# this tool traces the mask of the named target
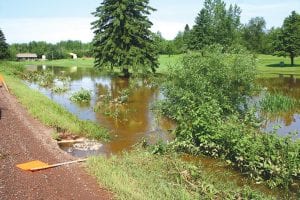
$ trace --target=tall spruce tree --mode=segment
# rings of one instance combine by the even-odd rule
[[[5,37],[1,29],[0,30],[0,59],[8,58],[9,56],[8,47],[8,43],[7,45]]]
[[[293,11],[289,17],[285,18],[285,19],[282,27],[277,39],[274,43],[276,46],[276,54],[280,56],[289,56],[291,60],[291,64],[293,67],[294,63],[294,58],[299,55],[300,55],[300,15]]]
[[[227,10],[226,5],[223,0],[205,0],[203,9],[201,9],[198,15],[195,20],[195,24],[191,32],[189,45],[191,49],[199,50],[204,48],[205,46],[215,44],[220,44],[225,47],[230,46],[235,43],[237,39],[240,26],[240,15],[241,11],[239,7],[235,5],[230,5]]]
[[[153,40],[152,34],[150,30],[152,23],[149,21],[148,16],[154,9],[148,5],[150,0],[104,0],[93,14],[98,19],[92,23],[95,36],[94,37],[93,43],[95,58],[95,68],[102,69],[109,66],[112,70],[115,67],[121,68],[125,76],[129,76],[129,69],[131,69],[135,72],[147,72],[150,68],[153,73],[158,66],[158,55]]]

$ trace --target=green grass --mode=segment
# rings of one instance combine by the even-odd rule
[[[278,77],[280,73],[281,74],[287,74],[285,75],[293,74],[298,77],[300,76],[300,57],[295,58],[295,66],[292,67],[290,64],[290,60],[287,56],[286,58],[269,55],[264,55],[260,54],[259,56],[258,54],[258,64],[257,68],[259,77]],[[282,68],[279,63],[283,61],[285,64]]]
[[[258,64],[257,68],[259,77],[276,77],[280,74],[294,74],[299,77],[300,75],[300,57],[295,58],[295,66],[291,67],[290,64],[290,60],[287,56],[286,58],[269,55],[258,54]],[[42,61],[33,61],[17,62],[13,62],[14,64],[25,65],[42,65],[55,66],[70,67],[75,66],[88,68],[92,68],[94,64],[94,58],[80,58],[76,60],[70,59],[52,60]],[[175,67],[179,65],[182,58],[183,54],[178,55],[170,55],[172,56],[164,55],[159,55],[159,67],[157,70],[158,73],[168,73],[168,69],[171,67]],[[286,64],[282,68],[279,63],[282,61]]]
[[[17,97],[19,101],[28,111],[31,115],[39,120],[44,124],[54,128],[78,135],[96,139],[107,140],[108,138],[108,134],[107,130],[101,127],[97,124],[90,121],[80,120],[74,115],[69,112],[61,106],[51,100],[44,95],[37,91],[31,89],[27,86],[18,78],[13,74],[18,74],[18,70],[16,70],[16,66],[13,64],[5,62],[0,62],[0,73],[4,73],[4,76],[11,93]]]
[[[77,60],[69,59],[52,60],[40,61],[42,60],[34,61],[14,62],[13,61],[14,64],[29,65],[42,65],[53,66],[70,67],[75,66],[87,68],[92,68],[94,65],[94,58],[78,58]],[[170,67],[176,65],[180,64],[180,59],[184,56],[182,55],[170,55],[172,56],[164,55],[160,55],[159,58],[159,64],[158,73],[166,73]]]
[[[270,199],[270,198],[258,192],[255,192],[247,187],[240,187],[229,181],[220,181],[219,177],[212,173],[203,171],[202,168],[190,163],[185,162],[175,155],[154,155],[144,150],[135,150],[129,153],[125,153],[120,156],[113,156],[108,159],[101,157],[93,157],[88,160],[87,165],[88,170],[92,175],[96,176],[99,182],[113,191],[116,195],[117,199],[146,200],[169,199],[187,200],[190,199]]]
[[[159,58],[159,68],[157,70],[158,73],[168,73],[168,69],[172,67],[175,67],[181,65],[181,59],[183,58],[183,54],[179,54],[181,55],[170,55],[172,56],[164,55],[160,55]]]
[[[20,63],[24,65],[42,65],[53,66],[68,67],[72,67],[74,66],[86,68],[92,68],[94,65],[94,58],[79,58],[75,60],[73,59],[68,59],[52,60],[40,61],[42,60],[35,61],[13,62],[15,63]]]

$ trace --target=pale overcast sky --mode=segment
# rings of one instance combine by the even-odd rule
[[[0,0],[0,27],[4,33],[8,43],[14,43],[34,41],[45,41],[54,43],[63,40],[81,40],[84,42],[89,42],[93,39],[93,34],[90,28],[90,23],[96,19],[91,14],[103,0]],[[150,0],[150,5],[158,10],[149,17],[153,24],[152,31],[160,31],[165,39],[173,39],[180,30],[183,30],[185,24],[193,25],[198,12],[201,10],[204,0],[186,0],[182,1],[168,0]],[[300,0],[225,0],[226,4],[235,3],[242,8],[241,21],[245,24],[250,18],[258,16],[264,17],[267,23],[267,28],[274,26],[281,26],[284,19],[294,10],[300,13]]]

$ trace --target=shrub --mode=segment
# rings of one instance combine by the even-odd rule
[[[82,88],[80,90],[72,94],[72,96],[70,98],[71,101],[81,103],[85,103],[90,101],[91,99],[91,92],[88,90],[86,90]]]
[[[163,86],[163,91],[166,98],[158,105],[161,109],[162,113],[173,119],[177,122],[176,136],[176,140],[173,144],[173,148],[182,151],[188,151],[194,153],[203,153],[211,156],[224,158],[245,173],[259,181],[263,179],[267,181],[270,186],[282,185],[287,186],[292,183],[294,178],[299,178],[300,173],[299,142],[295,142],[290,138],[281,138],[274,134],[272,135],[261,133],[255,124],[256,120],[253,112],[248,109],[247,101],[252,95],[256,88],[254,84],[255,76],[255,62],[254,57],[241,50],[231,54],[222,53],[222,48],[218,47],[211,47],[200,54],[195,53],[184,56],[182,67],[171,70],[167,83]]]

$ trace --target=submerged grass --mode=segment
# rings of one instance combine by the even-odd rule
[[[70,98],[71,101],[79,103],[86,103],[90,101],[91,99],[91,91],[83,89],[82,87],[80,90],[72,94]]]
[[[10,63],[6,63],[0,62],[0,72],[5,73],[5,79],[11,92],[17,97],[20,102],[28,111],[31,115],[39,120],[44,124],[54,128],[82,136],[95,139],[108,140],[108,134],[107,130],[101,127],[97,124],[90,121],[81,120],[69,112],[61,106],[51,100],[39,92],[31,89],[27,86],[18,78],[14,75],[21,73],[22,69],[19,65],[15,65]]]
[[[279,93],[271,94],[273,93],[267,93],[260,103],[262,111],[265,112],[272,114],[284,113],[288,112],[293,111],[298,108],[299,108],[300,104],[300,102],[295,99],[288,96],[283,95]]]
[[[169,199],[218,199],[272,199],[247,187],[240,187],[233,183],[220,181],[213,173],[204,172],[201,167],[195,165],[184,161],[176,155],[154,155],[145,150],[137,149],[129,153],[125,153],[119,156],[113,156],[108,159],[101,157],[93,157],[89,159],[87,163],[88,171],[92,174],[97,177],[98,181],[103,184],[114,192],[118,199],[146,200]]]

